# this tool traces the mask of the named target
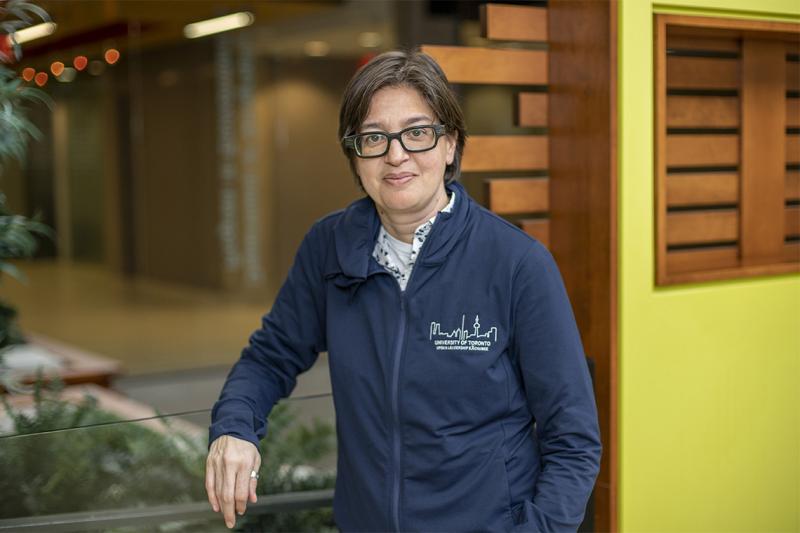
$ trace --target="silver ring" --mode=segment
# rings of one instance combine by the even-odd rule
[[[258,479],[259,477],[259,473],[255,470],[251,470],[250,477],[252,479]]]

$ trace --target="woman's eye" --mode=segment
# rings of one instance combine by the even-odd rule
[[[419,137],[425,135],[426,131],[422,128],[418,128],[416,129],[410,130],[410,134],[415,137]]]
[[[375,145],[380,143],[383,141],[384,137],[383,135],[377,134],[373,134],[371,135],[366,135],[364,138],[366,143],[371,145]]]

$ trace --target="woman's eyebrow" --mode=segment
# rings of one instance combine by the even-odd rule
[[[402,124],[403,128],[408,126],[417,122],[425,121],[426,123],[430,123],[434,120],[430,116],[426,115],[415,115],[405,120]],[[382,124],[378,122],[364,122],[361,127],[362,130],[371,129],[382,129]]]

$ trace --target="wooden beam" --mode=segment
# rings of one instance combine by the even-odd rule
[[[540,242],[546,247],[550,248],[550,238],[549,234],[550,222],[546,219],[524,219],[519,221],[519,227],[528,234]]]
[[[485,180],[487,204],[488,208],[498,214],[503,215],[526,213],[546,212],[549,208],[549,180],[545,178],[496,178]]]
[[[547,85],[547,69],[548,59],[547,52],[539,50],[472,48],[453,46],[424,45],[422,51],[431,56],[439,63],[451,83],[480,84],[535,85]]]
[[[741,99],[742,129],[741,182],[741,253],[743,266],[780,262],[783,254],[784,235],[783,228],[783,208],[785,201],[785,167],[787,148],[785,141],[785,108],[774,104],[785,99],[786,81],[784,76],[785,44],[778,41],[746,38],[742,44],[742,76]]]
[[[547,42],[548,38],[547,27],[547,9],[538,7],[495,4],[482,4],[480,10],[481,34],[485,39],[496,40]]]
[[[545,127],[548,123],[548,97],[546,93],[519,92],[517,96],[517,111],[515,114],[515,125],[525,127]]]
[[[617,242],[618,228],[617,187],[618,47],[617,20],[620,2],[587,0],[548,0],[550,51],[548,97],[548,130],[550,134],[550,249],[558,264],[566,285],[587,355],[595,360],[595,386],[603,450],[600,472],[595,487],[595,531],[617,531],[618,443],[617,380],[618,285]]]
[[[469,137],[464,153],[461,169],[465,172],[502,171],[533,170],[547,169],[548,164],[548,138],[544,136],[528,135],[504,136],[476,136]]]

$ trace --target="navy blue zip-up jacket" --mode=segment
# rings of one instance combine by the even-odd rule
[[[338,463],[334,502],[335,523],[345,531],[573,531],[579,526],[599,468],[601,449],[594,396],[580,339],[560,274],[548,250],[523,232],[475,203],[458,183],[449,185],[458,194],[452,212],[439,214],[415,264],[406,291],[371,257],[380,225],[373,202],[367,197],[317,222],[302,242],[293,266],[273,306],[230,373],[211,417],[210,440],[226,433],[257,444],[266,432],[265,418],[275,403],[292,392],[297,374],[310,368],[321,351],[328,351],[338,439]]]

